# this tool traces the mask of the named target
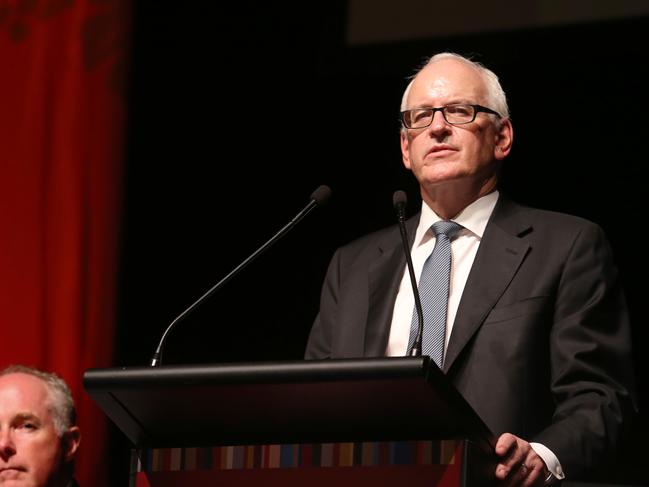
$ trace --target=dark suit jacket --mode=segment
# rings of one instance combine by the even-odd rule
[[[487,226],[462,296],[447,349],[444,372],[495,434],[510,432],[527,440],[543,443],[555,453],[571,480],[595,465],[618,444],[627,410],[632,407],[633,376],[631,367],[630,334],[626,307],[607,240],[599,226],[577,217],[523,207],[507,200],[501,195]],[[384,356],[397,289],[406,264],[397,226],[364,237],[338,250],[331,261],[322,291],[320,310],[310,334],[306,352],[306,359],[369,357]],[[412,243],[419,216],[406,222]]]

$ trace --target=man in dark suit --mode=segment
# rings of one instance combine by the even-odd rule
[[[401,149],[404,165],[419,181],[423,203],[421,213],[407,222],[415,274],[419,276],[439,237],[431,228],[439,221],[456,222],[458,231],[449,237],[452,259],[442,336],[440,367],[498,438],[495,452],[500,458],[494,476],[508,485],[547,485],[564,478],[575,479],[591,470],[618,446],[632,403],[633,380],[627,311],[607,240],[598,226],[580,218],[520,206],[496,191],[500,165],[510,151],[514,139],[506,99],[496,75],[481,65],[454,54],[445,53],[432,57],[407,86],[402,103]],[[414,300],[397,227],[370,234],[338,250],[332,259],[322,291],[320,311],[311,332],[306,351],[306,359],[407,355],[415,334],[413,311]]]

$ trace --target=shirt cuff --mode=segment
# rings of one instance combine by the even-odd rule
[[[537,455],[541,457],[550,473],[557,479],[561,480],[565,478],[564,472],[558,459],[551,450],[542,444],[538,443],[530,443],[530,445]]]

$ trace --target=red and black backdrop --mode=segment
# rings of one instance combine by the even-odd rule
[[[126,112],[125,87],[130,11],[122,0],[15,0],[0,3],[0,197],[0,367],[17,362],[58,372],[69,384],[78,403],[79,423],[84,435],[78,463],[78,476],[83,485],[108,485],[106,420],[82,390],[81,375],[87,367],[106,367],[113,363],[117,295],[118,257]]]
[[[84,439],[78,468],[82,485],[126,481],[128,444],[113,426],[106,423],[80,387],[85,368],[147,364],[162,331],[177,315],[292,218],[319,184],[330,184],[334,194],[328,207],[315,213],[179,325],[168,338],[164,363],[188,363],[300,359],[328,260],[336,246],[369,231],[395,223],[390,198],[396,188],[408,191],[413,212],[419,203],[416,186],[400,164],[397,111],[407,75],[430,54],[445,49],[475,56],[498,72],[509,98],[517,140],[503,172],[503,189],[520,202],[580,215],[602,224],[611,238],[631,306],[641,407],[647,404],[644,314],[645,277],[649,267],[639,230],[646,217],[647,156],[644,145],[649,127],[644,91],[649,83],[649,63],[643,46],[649,20],[643,17],[565,25],[478,32],[399,42],[348,45],[348,1],[318,2],[299,7],[198,2],[95,0],[17,0],[0,2],[0,144],[2,167],[0,182],[0,366],[17,361],[55,370],[68,379],[79,402]],[[642,462],[636,451],[648,429],[646,416],[641,415],[636,433],[627,444],[623,468],[607,471],[608,480],[640,483]]]

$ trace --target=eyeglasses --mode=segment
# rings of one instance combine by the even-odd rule
[[[493,110],[477,104],[450,104],[442,107],[430,108],[418,108],[407,110],[401,112],[401,120],[404,126],[409,129],[418,129],[428,127],[432,123],[435,112],[441,111],[446,122],[452,125],[459,125],[471,123],[475,120],[477,113],[482,112],[495,115],[499,118],[501,118],[500,114]]]

